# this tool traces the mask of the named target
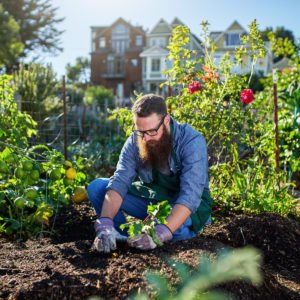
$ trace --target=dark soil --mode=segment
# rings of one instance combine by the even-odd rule
[[[131,249],[121,244],[119,250],[111,254],[102,254],[90,249],[94,238],[93,221],[95,217],[93,210],[86,204],[74,206],[57,216],[55,223],[56,235],[23,242],[15,242],[0,238],[0,299],[86,299],[93,295],[99,296],[105,299],[124,299],[134,292],[146,288],[151,293],[150,289],[144,280],[145,271],[152,269],[157,269],[174,283],[177,279],[173,271],[165,262],[165,256],[187,263],[192,267],[198,264],[198,257],[204,253],[214,257],[219,248],[230,247],[238,248],[251,244],[263,252],[264,262],[261,269],[265,280],[259,287],[243,282],[233,282],[217,287],[238,299],[300,299],[300,219],[293,217],[283,217],[270,213],[255,215],[237,215],[224,218],[210,226],[199,236],[191,240],[178,242],[161,248],[146,252]]]

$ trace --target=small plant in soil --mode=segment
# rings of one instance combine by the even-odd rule
[[[163,245],[156,236],[155,229],[155,224],[165,224],[167,216],[170,214],[171,208],[167,200],[165,200],[155,205],[150,203],[147,210],[148,216],[143,220],[136,219],[130,216],[127,217],[128,223],[122,225],[119,227],[123,230],[128,227],[128,235],[132,238],[142,233],[149,234],[157,245]]]

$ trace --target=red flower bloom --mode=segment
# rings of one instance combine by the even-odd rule
[[[250,89],[244,89],[241,93],[241,101],[242,103],[247,105],[251,103],[254,99],[253,91]]]
[[[193,81],[195,82],[190,83],[188,87],[188,88],[190,92],[190,94],[192,94],[196,92],[197,91],[201,90],[202,88],[201,84],[197,81]]]

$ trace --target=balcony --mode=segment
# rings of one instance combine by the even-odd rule
[[[107,79],[112,79],[116,78],[116,79],[120,78],[124,78],[126,75],[125,71],[121,72],[113,72],[105,73],[101,74],[101,77]]]
[[[118,58],[120,59],[109,59],[106,66],[107,72],[101,74],[102,78],[110,79],[117,78],[124,78],[126,74],[125,69],[125,64],[124,59]]]

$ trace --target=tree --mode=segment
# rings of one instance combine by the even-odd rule
[[[61,50],[59,36],[64,32],[57,29],[56,25],[62,22],[64,18],[57,18],[56,16],[57,8],[53,8],[51,4],[49,4],[47,0],[0,0],[0,2],[3,6],[4,10],[11,16],[13,17],[20,27],[19,33],[21,42],[24,44],[24,48],[19,58],[22,57],[26,57],[34,51],[35,55],[39,51],[55,54]],[[20,59],[16,58],[13,64],[17,65]]]
[[[66,66],[66,70],[68,81],[69,81],[74,84],[81,84],[85,85],[90,81],[90,77],[89,73],[90,69],[90,62],[88,58],[81,57],[77,57],[74,65],[71,65],[69,62]]]
[[[269,34],[273,32],[274,33],[276,38],[280,38],[284,40],[285,39],[291,41],[294,46],[296,47],[295,38],[293,32],[290,30],[286,29],[282,26],[278,27],[277,26],[275,30],[274,31],[272,27],[266,27],[266,29],[262,31],[261,32],[262,39],[265,41],[270,41],[270,37]],[[277,62],[283,58],[283,56],[274,56],[273,59],[274,62]]]
[[[0,68],[3,66],[10,68],[17,57],[22,53],[23,49],[23,45],[20,38],[19,33],[19,26],[12,16],[7,13],[4,9],[0,3],[0,46],[1,44],[0,51]]]
[[[62,106],[62,101],[58,101],[57,95],[59,87],[56,79],[56,75],[51,66],[52,65],[44,66],[38,64],[32,63],[28,65],[21,64],[18,70],[13,73],[13,79],[14,85],[16,92],[20,95],[21,99],[21,110],[30,114],[37,121],[39,121],[45,117],[49,110],[56,110]]]
[[[106,88],[102,86],[91,86],[87,88],[87,89],[84,96],[84,100],[85,104],[90,105],[96,104],[97,105],[101,107],[105,107],[107,105],[108,108],[114,108],[115,104],[114,103],[114,99],[113,95],[112,90]]]

